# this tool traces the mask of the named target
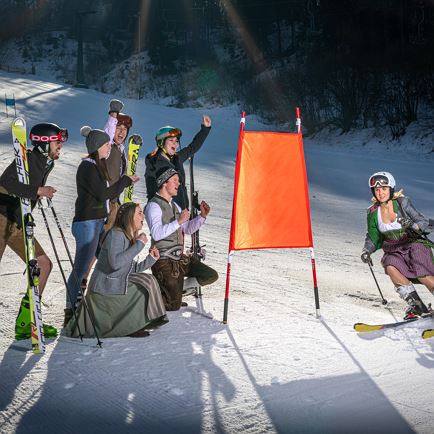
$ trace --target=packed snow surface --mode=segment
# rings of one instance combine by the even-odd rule
[[[332,136],[305,140],[305,147],[322,318],[316,318],[309,250],[268,250],[236,252],[233,257],[228,325],[222,324],[226,267],[233,192],[233,177],[239,126],[239,107],[209,109],[213,130],[195,159],[196,184],[201,198],[209,202],[212,209],[200,236],[207,249],[207,262],[221,274],[217,283],[203,290],[203,299],[186,298],[190,306],[168,314],[170,322],[143,339],[125,338],[105,339],[100,350],[93,339],[81,340],[62,337],[48,341],[46,355],[38,356],[29,351],[30,341],[14,341],[14,321],[26,284],[23,264],[11,250],[5,252],[0,269],[0,432],[5,433],[202,433],[433,433],[434,340],[421,340],[422,329],[434,327],[434,320],[427,319],[396,329],[360,335],[353,331],[354,322],[394,322],[401,318],[406,304],[396,295],[379,262],[381,253],[374,254],[376,277],[389,304],[383,307],[369,268],[359,260],[365,232],[365,211],[369,204],[368,175],[378,170],[390,170],[421,212],[434,218],[434,176],[432,155],[418,155],[410,143],[393,149],[369,143],[363,147],[358,134],[341,137],[339,147]],[[47,183],[59,189],[53,201],[72,250],[75,246],[70,227],[74,212],[76,168],[85,152],[80,126],[104,127],[110,95],[10,74],[0,74],[1,92],[16,95],[19,114],[26,118],[29,129],[35,122],[50,121],[69,128],[70,138]],[[180,126],[184,146],[200,127],[201,110],[178,109],[125,99],[125,112],[134,116],[134,130],[144,137],[138,172],[142,177],[135,191],[135,200],[144,203],[144,155],[153,148],[155,131],[162,125]],[[62,328],[65,288],[56,263],[43,296],[43,320]],[[13,158],[9,120],[5,117],[3,105],[0,121],[0,168],[2,172]],[[54,262],[54,255],[39,211],[35,211],[37,238]],[[253,116],[247,116],[246,130],[270,129]],[[53,221],[52,226],[66,272],[70,267]],[[433,297],[425,288],[417,286],[427,304]],[[284,154],[286,149],[269,149]],[[275,197],[289,202],[291,198]]]

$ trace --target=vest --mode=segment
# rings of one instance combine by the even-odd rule
[[[180,213],[176,207],[174,201],[172,200],[171,204],[165,199],[158,195],[156,195],[148,202],[153,202],[159,205],[162,211],[162,224],[166,225],[179,218]],[[178,229],[167,237],[161,240],[157,241],[151,238],[151,247],[156,246],[162,253],[166,250],[171,249],[178,246],[183,249],[184,238],[183,233],[180,227]]]

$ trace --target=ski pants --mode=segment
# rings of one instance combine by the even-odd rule
[[[195,277],[201,286],[205,286],[214,283],[218,278],[218,274],[215,270],[196,259],[183,255],[182,254],[181,259],[177,260],[166,258],[159,259],[152,267],[152,272],[158,281],[165,305],[166,310],[171,311],[179,310],[181,306],[184,277]]]

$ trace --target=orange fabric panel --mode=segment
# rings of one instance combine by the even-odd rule
[[[307,180],[302,139],[302,134],[263,132],[242,132],[238,151],[235,177],[234,200],[229,250],[235,250],[269,248],[296,248],[313,247]]]

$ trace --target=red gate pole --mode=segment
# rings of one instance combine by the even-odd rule
[[[242,115],[240,122],[240,129],[238,145],[238,150],[235,170],[234,189],[232,215],[230,237],[229,244],[227,265],[226,284],[224,306],[223,323],[227,325],[228,309],[229,298],[230,282],[230,276],[232,255],[233,255],[232,245],[234,229],[234,223],[236,211],[236,205],[235,200],[238,184],[239,174],[239,170],[243,135],[245,124],[245,113],[243,110]]]
[[[314,256],[313,238],[311,233],[312,243],[312,247],[309,248],[311,256],[311,260],[313,279],[314,292],[316,312],[316,317],[319,318],[321,317],[320,311],[319,294],[317,280],[316,271],[315,254]],[[302,135],[300,108],[296,106],[296,119],[297,133]]]

